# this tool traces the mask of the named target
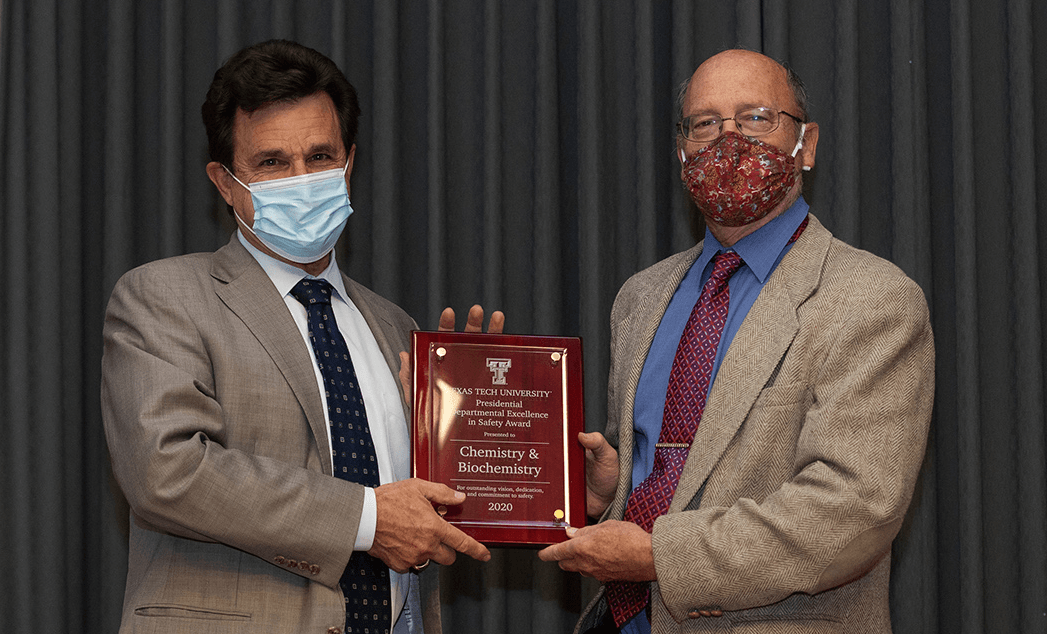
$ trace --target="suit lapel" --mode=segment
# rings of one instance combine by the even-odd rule
[[[640,298],[635,309],[628,320],[619,326],[619,331],[625,334],[621,358],[630,360],[630,365],[625,370],[624,398],[619,412],[618,449],[620,465],[616,497],[609,510],[609,517],[622,518],[631,490],[631,478],[633,451],[633,417],[636,391],[642,371],[661,320],[675,292],[683,278],[702,252],[703,242],[700,243],[683,253],[663,278],[662,282],[649,293]]]
[[[718,372],[669,511],[674,512],[683,510],[702,486],[750,411],[757,398],[786,354],[799,328],[797,309],[816,289],[832,236],[812,215],[808,227],[774,272],[762,290],[732,342]]]
[[[304,411],[315,442],[321,456],[326,455],[328,443],[321,398],[317,387],[312,359],[283,300],[262,268],[242,245],[235,234],[229,243],[215,253],[211,273],[216,282],[216,293],[229,309],[241,319],[267,352],[288,383]],[[320,460],[324,472],[331,476],[329,460]]]

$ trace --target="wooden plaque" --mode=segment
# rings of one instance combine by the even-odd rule
[[[441,483],[467,494],[465,503],[436,508],[446,520],[476,539],[488,545],[541,546],[566,540],[565,527],[586,525],[584,451],[576,438],[584,428],[581,341],[577,338],[415,331],[413,335],[413,430],[412,473],[417,477]]]

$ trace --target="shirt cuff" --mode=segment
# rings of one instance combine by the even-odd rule
[[[354,548],[355,551],[368,551],[372,547],[376,530],[377,515],[376,496],[373,488],[365,487],[365,496],[355,543]]]

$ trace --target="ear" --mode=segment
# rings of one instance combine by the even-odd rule
[[[798,154],[799,163],[805,171],[814,167],[815,163],[816,149],[819,136],[819,128],[817,123],[809,122],[806,126],[803,145]]]
[[[232,188],[238,185],[232,178],[221,163],[212,161],[206,165],[206,171],[210,179],[229,206],[233,206]]]
[[[349,150],[347,158],[347,166],[345,174],[346,179],[348,180],[352,172],[354,163],[356,146],[354,143]]]
[[[350,180],[351,173],[352,173],[355,156],[356,145],[354,143],[349,150],[347,158],[347,162],[344,177],[346,184],[347,192],[351,201],[352,198]]]

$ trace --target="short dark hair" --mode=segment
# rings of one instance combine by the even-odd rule
[[[269,104],[294,102],[319,92],[325,92],[332,99],[337,113],[343,142],[347,153],[353,144],[357,133],[360,108],[356,91],[332,60],[314,50],[292,41],[274,39],[247,47],[232,56],[215,74],[201,110],[207,134],[210,159],[232,168],[233,149],[233,127],[237,109],[250,113]]]

